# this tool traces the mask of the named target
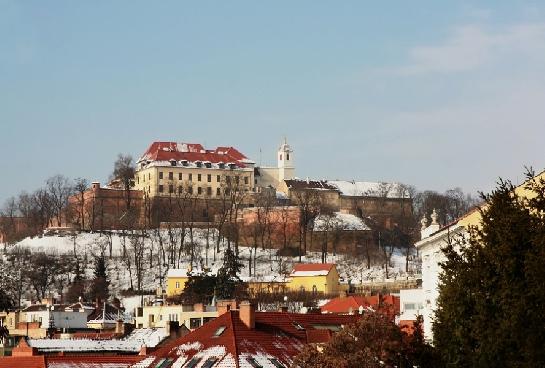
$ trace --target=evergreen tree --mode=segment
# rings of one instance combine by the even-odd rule
[[[242,297],[246,295],[244,283],[242,281],[238,276],[242,267],[239,259],[235,253],[228,247],[224,255],[224,265],[218,270],[216,286],[216,297],[220,299],[228,299],[238,297]]]
[[[467,367],[545,366],[545,268],[542,263],[545,258],[545,184],[543,180],[532,179],[533,173],[529,172],[526,188],[536,196],[532,200],[516,196],[511,183],[501,181],[492,194],[485,196],[486,206],[482,213],[481,227],[471,229],[469,238],[452,239],[444,249],[446,260],[442,265],[444,271],[440,276],[438,307],[433,327],[435,344],[445,362],[452,366]]]
[[[203,303],[206,304],[210,303],[214,295],[217,282],[217,277],[212,275],[203,274],[201,275],[190,275],[190,276],[184,286],[184,289],[182,293],[179,297],[174,297],[173,301],[185,304]]]
[[[94,279],[91,281],[91,285],[89,293],[89,297],[92,299],[96,299],[107,300],[109,296],[109,290],[108,290],[110,282],[109,282],[107,274],[107,262],[104,254],[95,257],[94,274]]]
[[[81,296],[84,300],[86,296],[85,287],[86,281],[82,273],[79,260],[76,258],[74,265],[74,277],[72,282],[69,286],[65,296],[66,300],[70,303],[77,302]]]

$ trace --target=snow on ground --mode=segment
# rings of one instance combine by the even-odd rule
[[[77,254],[79,258],[87,259],[86,275],[92,277],[93,270],[93,256],[104,250],[108,260],[108,271],[111,284],[112,295],[118,295],[121,291],[129,288],[131,284],[131,277],[126,264],[126,260],[123,256],[123,236],[119,233],[114,233],[111,237],[100,233],[80,233],[75,236],[63,236],[57,235],[29,238],[20,241],[16,246],[27,247],[34,252],[42,251],[57,254]],[[385,270],[381,264],[372,265],[368,270],[365,260],[350,255],[334,254],[329,253],[326,262],[335,263],[343,281],[355,283],[373,281],[381,281],[385,279]],[[257,255],[256,269],[252,266],[252,279],[259,279],[282,278],[282,276],[291,272],[294,263],[299,261],[298,257],[277,256],[275,249],[262,249],[258,247],[256,251]],[[222,244],[214,261],[214,239],[209,239],[210,248],[206,251],[206,234],[204,230],[195,230],[194,240],[196,244],[195,256],[192,270],[198,270],[204,267],[214,272],[222,266],[223,251],[227,245]],[[189,255],[182,255],[181,261],[174,265],[167,265],[155,260],[150,268],[149,250],[144,260],[143,284],[141,289],[154,291],[165,283],[168,268],[178,268],[186,270],[190,267]],[[392,254],[389,278],[405,278],[409,275],[405,271],[405,256],[398,249]],[[253,248],[247,247],[239,247],[239,253],[243,267],[240,277],[249,277],[250,251],[253,255]],[[301,257],[302,263],[321,263],[321,252],[308,252],[306,256]],[[158,255],[158,242],[157,233],[145,239],[146,249],[153,249],[153,254]],[[163,242],[168,242],[168,236],[165,230],[160,233]],[[132,265],[132,285],[136,287],[134,265]],[[130,250],[130,240],[125,238],[125,248]],[[134,304],[138,305],[140,297],[134,297]],[[112,257],[110,258],[110,242],[111,240]],[[126,310],[133,310],[130,306]]]

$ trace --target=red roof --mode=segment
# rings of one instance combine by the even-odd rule
[[[0,368],[12,368],[16,367],[21,368],[46,368],[45,360],[45,356],[17,356],[13,357],[0,357]]]
[[[203,362],[208,358],[216,356],[223,366],[234,366],[238,367],[249,358],[254,358],[263,366],[273,366],[269,359],[276,359],[286,366],[290,366],[294,357],[301,352],[306,343],[327,342],[331,336],[334,330],[339,330],[344,325],[356,322],[358,315],[350,315],[299,314],[274,312],[255,312],[255,329],[250,329],[240,319],[239,311],[229,311],[187,335],[160,349],[154,353],[158,362],[162,358],[170,358],[176,360],[184,354],[186,362],[195,357],[201,357]]]
[[[335,265],[335,264],[326,263],[322,264],[305,264],[299,263],[301,264],[296,264],[293,269],[293,272],[298,272],[319,271],[325,271],[329,272]]]
[[[74,368],[102,368],[100,367],[109,368],[128,368],[141,361],[146,357],[142,356],[128,355],[110,356],[80,356],[46,356],[47,366],[58,366]]]
[[[174,160],[179,161],[186,160],[190,162],[194,162],[198,161],[216,163],[234,163],[240,167],[245,167],[243,161],[248,158],[234,147],[218,147],[213,150],[206,150],[201,144],[189,143],[165,142],[153,142],[142,156],[139,161],[143,160],[156,161],[167,161]]]
[[[328,313],[348,313],[352,312],[357,313],[361,305],[364,308],[370,307],[377,311],[383,307],[391,307],[389,313],[393,313],[395,315],[399,314],[400,310],[400,304],[399,297],[391,295],[359,296],[352,295],[344,297],[339,297],[331,300],[320,308],[322,311]]]

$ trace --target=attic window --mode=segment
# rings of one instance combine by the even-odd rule
[[[274,358],[269,358],[269,361],[277,368],[285,368],[285,366],[281,363],[280,362],[278,359]]]
[[[205,162],[205,167],[207,168],[211,168],[212,165],[211,162]]]
[[[185,368],[195,368],[197,365],[201,360],[201,358],[192,358],[185,366]]]
[[[186,160],[182,160],[181,163],[183,166],[188,166],[188,161]]]
[[[305,328],[303,326],[296,322],[292,322],[293,326],[298,330],[305,330]]]
[[[259,363],[257,362],[255,358],[251,357],[247,357],[246,359],[250,365],[254,368],[263,368],[263,366]]]
[[[176,166],[177,164],[176,160],[171,160],[170,162],[171,166]]]
[[[224,169],[225,168],[225,164],[223,162],[219,162],[221,163],[218,163],[218,165],[220,169]]]
[[[196,166],[200,168],[201,166],[202,168],[202,162],[201,161],[197,161],[196,164]]]
[[[226,328],[226,326],[221,326],[215,331],[214,336],[214,337],[218,337],[219,336],[223,333]]]
[[[208,358],[202,366],[202,368],[211,368],[218,360],[218,358],[214,357],[210,358]]]
[[[229,163],[228,165],[230,169],[235,169],[236,166],[235,163]]]

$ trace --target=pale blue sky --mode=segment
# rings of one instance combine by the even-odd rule
[[[399,181],[425,189],[443,190],[457,185],[469,191],[490,190],[499,176],[520,181],[524,166],[545,167],[542,148],[545,135],[545,5],[541,2],[486,1],[481,2],[395,1],[388,2],[248,1],[147,2],[135,1],[0,1],[0,170],[2,177],[0,204],[9,196],[38,188],[46,178],[57,173],[105,182],[118,152],[131,153],[136,159],[153,140],[199,142],[208,146],[233,145],[258,162],[261,147],[264,163],[273,163],[277,146],[285,134],[295,150],[298,177]]]

